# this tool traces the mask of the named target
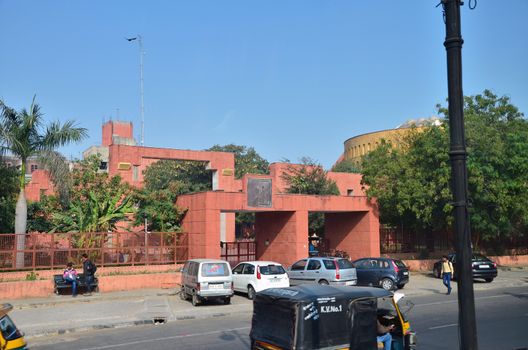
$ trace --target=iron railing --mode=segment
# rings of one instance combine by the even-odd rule
[[[163,232],[106,232],[102,233],[29,233],[25,235],[25,250],[17,250],[17,234],[0,234],[0,271],[62,268],[69,262],[79,263],[81,255],[86,253],[96,265],[101,267],[125,265],[130,266],[181,263],[188,259],[188,237],[187,233]],[[23,253],[24,264],[17,264],[17,255],[20,259]]]

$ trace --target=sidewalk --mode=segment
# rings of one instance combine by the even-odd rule
[[[174,289],[145,289],[130,291],[99,294],[95,293],[91,296],[84,296],[80,295],[76,298],[66,295],[54,296],[46,298],[15,300],[9,301],[14,307],[10,315],[18,326],[26,335],[27,339],[37,337],[99,329],[112,328],[161,323],[189,319],[217,317],[239,313],[247,313],[252,311],[252,302],[242,295],[233,296],[231,305],[225,305],[220,302],[193,307],[189,301],[182,301]],[[528,286],[528,269],[513,268],[499,271],[499,276],[493,283],[475,282],[474,287],[476,291],[510,287]],[[402,291],[408,297],[430,294],[445,294],[445,289],[440,279],[436,279],[425,273],[413,273],[410,282]],[[456,293],[456,282],[452,291]]]

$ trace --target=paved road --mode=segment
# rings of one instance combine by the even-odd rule
[[[236,315],[205,319],[175,321],[162,325],[96,331],[46,338],[38,338],[30,343],[31,349],[46,350],[78,349],[83,350],[125,349],[129,350],[150,349],[154,350],[171,349],[185,350],[212,349],[227,349],[240,350],[249,348],[250,313],[242,313]],[[528,348],[528,287],[518,287],[480,291],[476,291],[476,300],[480,350],[511,349],[519,349]],[[458,349],[457,306],[456,295],[432,294],[434,295],[408,297],[416,304],[410,315],[413,328],[418,332],[419,349],[435,350],[440,349]]]

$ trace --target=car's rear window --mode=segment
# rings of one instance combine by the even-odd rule
[[[406,268],[406,265],[402,262],[404,261],[398,260],[393,260],[397,267],[402,268]]]
[[[204,263],[203,262],[201,272],[202,270],[202,276],[206,277],[225,276],[229,276],[229,268],[227,264],[228,263]]]
[[[486,257],[480,254],[474,254],[473,257],[473,261],[488,261],[490,260]]]
[[[354,264],[348,260],[346,259],[336,259],[337,264],[340,270],[341,269],[349,269],[354,268]],[[326,269],[331,270],[335,270],[336,268],[334,262],[334,260],[323,260]]]
[[[262,275],[276,275],[285,274],[286,272],[282,266],[278,265],[268,265],[266,266],[260,266],[259,269]]]

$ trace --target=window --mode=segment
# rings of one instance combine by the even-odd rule
[[[187,261],[181,271],[182,275],[183,274],[189,271],[189,265],[190,263],[188,262]]]
[[[18,331],[16,327],[10,318],[7,315],[0,319],[0,331],[2,335],[5,340],[12,340],[17,338],[20,336]]]
[[[229,276],[229,267],[228,269],[227,263],[203,263],[202,266],[201,271],[201,275],[205,277],[225,276]]]
[[[354,190],[352,189],[348,189],[347,192],[347,196],[353,196],[353,194]]]
[[[255,272],[255,266],[250,264],[245,264],[245,268],[243,274],[248,275],[253,275]]]
[[[281,265],[268,265],[266,266],[260,266],[260,272],[264,275],[279,275],[287,273]]]
[[[346,259],[337,259],[337,264],[340,270],[341,269],[347,269],[354,268],[354,264],[348,260]]]
[[[380,268],[385,269],[391,268],[390,267],[389,262],[384,260],[380,260],[379,263]]]
[[[36,164],[32,164],[31,163],[30,168],[31,173],[38,169],[38,165]]]
[[[139,179],[139,167],[137,166],[133,166],[133,181],[138,181]]]
[[[243,269],[245,265],[246,264],[241,264],[237,266],[233,269],[233,273],[236,274],[241,274]]]
[[[324,262],[323,263],[326,269],[329,270],[335,270],[335,265],[333,260],[330,260],[326,259],[322,261]]]
[[[357,267],[360,269],[374,269],[378,267],[378,265],[376,260],[363,260],[357,263]]]
[[[108,163],[105,161],[101,161],[99,167],[100,170],[107,170],[108,166]]]
[[[291,268],[292,271],[297,271],[304,270],[307,263],[307,260],[302,260],[293,264]]]
[[[400,268],[407,268],[407,267],[404,263],[403,261],[399,260],[393,260],[397,267]]]
[[[198,268],[198,263],[192,261],[189,267],[189,274],[193,276],[197,276]]]
[[[317,270],[321,268],[321,264],[319,260],[317,260],[311,259],[308,264],[307,270]]]

